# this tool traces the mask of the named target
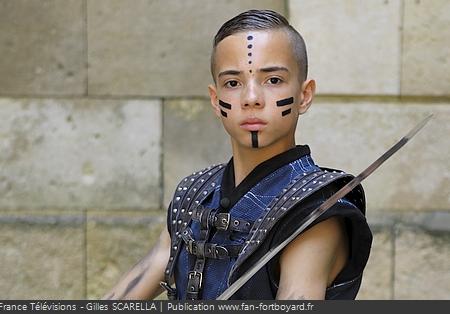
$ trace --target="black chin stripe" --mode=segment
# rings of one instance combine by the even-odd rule
[[[227,117],[227,113],[225,111],[221,110],[220,111],[222,116]]]
[[[221,100],[219,100],[219,105],[227,109],[231,109],[232,108],[231,104],[224,102]]]
[[[292,97],[284,99],[283,99],[276,102],[276,105],[279,107],[288,105],[293,104],[294,100],[294,98]]]
[[[252,143],[252,147],[254,148],[258,148],[258,132],[256,131],[251,131]]]
[[[291,113],[291,108],[283,111],[282,112],[282,116],[284,116]]]

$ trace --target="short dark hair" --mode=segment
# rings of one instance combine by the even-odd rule
[[[285,17],[275,11],[269,10],[248,10],[236,16],[224,23],[214,37],[213,48],[211,55],[211,73],[215,81],[214,73],[215,55],[217,45],[224,39],[229,36],[244,31],[267,30],[273,30],[282,29],[286,31],[291,41],[295,58],[299,67],[299,75],[302,82],[307,78],[308,64],[306,46],[303,38],[295,28],[291,26]]]

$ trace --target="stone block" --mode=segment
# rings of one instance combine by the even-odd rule
[[[318,165],[345,170],[356,175],[374,161],[430,113],[434,113],[433,119],[403,148],[384,164],[363,183],[366,193],[368,212],[380,210],[427,211],[448,211],[450,207],[450,147],[448,143],[448,134],[450,134],[450,106],[445,103],[417,103],[378,101],[354,101],[342,98],[337,100],[329,99],[318,99],[305,115],[300,117],[297,132],[297,143],[309,143],[312,150],[312,155]]]
[[[40,209],[47,208],[70,209],[90,208],[103,209],[125,209],[160,208],[161,189],[160,178],[161,105],[159,101],[135,100],[95,100],[81,99],[77,100],[25,99],[0,99],[0,146],[2,153],[0,157],[0,209]]]
[[[393,248],[391,231],[388,229],[372,229],[373,233],[373,240],[372,247],[368,263],[364,271],[362,284],[358,294],[357,299],[362,300],[387,300],[392,298],[392,290],[393,284],[392,280],[393,276]]]
[[[349,0],[343,2],[339,0],[302,0],[300,1],[289,1],[290,22],[301,33],[306,42],[309,58],[309,77],[317,80],[317,92],[321,94],[333,94],[376,95],[380,94],[391,95],[399,94],[400,69],[401,15],[401,0],[387,1],[382,0],[372,1],[365,1]]]
[[[106,212],[91,211],[88,213],[87,236],[87,299],[97,299],[103,296],[118,282],[120,278],[138,262],[143,257],[144,257],[153,246],[158,238],[162,228],[165,228],[165,218],[161,215],[149,214],[145,214],[137,212],[114,212],[114,214]]]
[[[54,0],[38,1],[16,0],[5,0],[0,2],[0,94],[17,95],[78,95],[86,93],[85,23],[83,1],[75,0],[60,1]]]
[[[85,275],[84,258],[84,229],[82,223],[82,217],[74,215],[48,215],[34,216],[30,213],[23,213],[19,216],[1,212],[0,217],[0,241],[1,245],[0,256],[0,294],[2,299],[80,299],[84,298]]]
[[[205,0],[169,1],[157,1],[137,0],[132,2],[117,0],[96,0],[88,1],[89,93],[97,95],[140,95],[163,96],[207,96],[207,85],[212,82],[209,70],[213,36],[224,22],[238,13],[251,8],[266,8],[284,12],[286,2],[277,0],[266,0],[260,1],[250,0],[212,1]]]
[[[432,0],[430,1],[404,1],[404,16],[402,62],[401,93],[404,95],[432,95],[436,96],[443,95],[450,96],[450,16],[448,12],[450,11],[450,3],[445,0]]]
[[[164,206],[168,205],[179,181],[184,177],[194,172],[213,164],[226,163],[231,157],[231,146],[228,135],[222,125],[218,118],[214,115],[209,101],[203,100],[169,100],[164,103],[164,123],[163,140],[164,162]]]
[[[418,299],[439,300],[444,299],[449,301],[450,291],[450,233],[446,232],[425,232],[415,228],[402,227],[400,226],[397,230],[395,249],[395,299],[405,299],[420,300]]]

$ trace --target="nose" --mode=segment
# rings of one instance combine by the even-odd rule
[[[263,108],[264,106],[264,102],[261,91],[258,87],[256,83],[250,82],[243,90],[242,95],[241,106],[244,108]]]

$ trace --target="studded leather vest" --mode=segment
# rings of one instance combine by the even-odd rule
[[[178,185],[168,213],[169,230],[171,235],[171,252],[165,275],[167,280],[161,284],[167,289],[169,299],[215,299],[251,265],[253,260],[257,259],[271,247],[290,235],[282,231],[290,228],[279,226],[285,224],[289,216],[306,217],[309,210],[299,210],[303,206],[312,210],[325,200],[323,191],[329,191],[330,195],[354,177],[337,170],[318,168],[308,154],[277,169],[262,179],[240,198],[228,211],[224,211],[221,205],[221,182],[224,171],[224,165],[212,166],[188,176]],[[234,295],[232,299],[275,299],[278,281],[275,263],[271,262],[266,269],[261,270]],[[362,269],[354,269],[327,290],[327,298],[333,298],[340,295],[353,299],[359,287]],[[345,208],[364,213],[364,196],[362,188],[358,186],[335,206]],[[368,257],[368,250],[362,258],[363,269]],[[175,289],[168,284],[173,275],[175,279]],[[296,224],[289,223],[291,228]],[[266,290],[260,289],[264,285]]]

